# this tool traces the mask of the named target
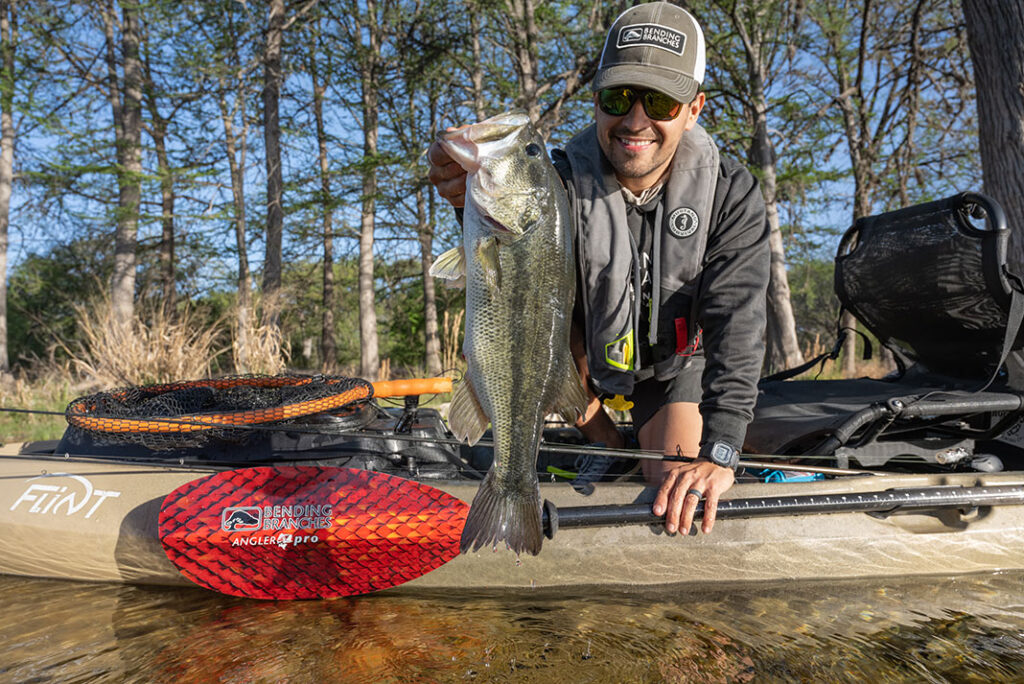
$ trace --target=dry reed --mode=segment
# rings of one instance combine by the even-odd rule
[[[140,306],[132,319],[126,323],[117,320],[106,297],[90,305],[76,307],[76,322],[81,338],[70,345],[58,342],[70,358],[71,366],[87,383],[102,387],[158,383],[209,376],[215,360],[226,350],[218,346],[222,343],[222,329],[218,322],[210,323],[203,321],[190,308],[168,313],[162,305]]]
[[[465,314],[464,310],[460,310],[453,317],[449,311],[444,311],[441,328],[441,344],[442,366],[445,371],[453,371],[461,368],[461,348],[460,341],[462,324]]]
[[[263,301],[263,311],[258,323],[255,316],[249,315],[242,321],[235,310],[232,340],[232,357],[236,372],[243,373],[274,375],[284,372],[291,357],[291,348],[279,324],[279,305],[268,300]]]

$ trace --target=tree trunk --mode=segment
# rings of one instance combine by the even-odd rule
[[[538,64],[537,47],[538,35],[535,17],[535,8],[533,0],[506,0],[510,26],[510,35],[513,46],[514,61],[519,83],[519,95],[517,105],[525,110],[533,122],[539,121],[541,114],[540,102],[538,94]]]
[[[159,248],[160,276],[162,299],[162,305],[167,312],[174,311],[176,295],[174,208],[175,203],[174,184],[174,173],[170,166],[166,147],[167,121],[159,115],[155,101],[151,95],[149,102],[150,114],[152,121],[152,134],[157,160],[161,191],[161,238]]]
[[[471,45],[473,61],[471,76],[473,99],[473,108],[478,122],[487,118],[487,114],[484,99],[484,79],[482,50],[481,46],[479,13],[472,10],[470,16],[471,38]]]
[[[428,191],[424,202],[424,188],[426,184],[421,184],[417,192],[416,199],[416,211],[419,224],[420,252],[420,261],[422,265],[423,277],[424,361],[429,376],[438,376],[445,370],[441,363],[441,340],[437,322],[437,297],[436,284],[430,273],[430,268],[434,262],[434,228],[437,224],[437,207],[434,201],[436,196]],[[430,127],[427,135],[432,141],[437,133],[437,95],[430,95]],[[414,106],[412,99],[409,106]]]
[[[314,111],[315,116],[321,191],[323,268],[322,287],[321,356],[321,365],[326,370],[333,369],[337,361],[337,348],[335,334],[334,305],[335,307],[333,259],[333,198],[331,193],[326,133],[323,114],[323,103],[326,83],[319,81],[315,50],[310,50],[309,69],[312,83]]]
[[[246,226],[246,213],[244,187],[244,174],[247,145],[247,125],[243,126],[240,150],[233,122],[234,115],[226,100],[226,83],[221,79],[221,94],[219,100],[225,136],[225,145],[229,167],[233,200],[233,221],[238,255],[237,300],[235,315],[235,335],[233,345],[235,372],[245,373],[250,371],[250,349],[251,311],[250,272],[247,255]],[[241,121],[245,121],[245,92],[239,92],[236,97],[240,112]]]
[[[380,365],[375,304],[374,261],[375,199],[377,188],[376,158],[378,150],[378,112],[377,67],[380,54],[380,37],[375,0],[367,0],[366,11],[369,42],[367,55],[361,66],[362,107],[364,148],[364,164],[362,184],[362,206],[358,276],[361,355],[361,377],[374,382],[378,377]]]
[[[7,322],[7,262],[10,200],[13,188],[13,167],[15,131],[13,121],[13,92],[15,75],[14,62],[16,39],[16,18],[14,2],[10,0],[0,0],[0,134],[0,378],[9,371],[8,329]]]
[[[767,294],[767,349],[769,365],[774,371],[800,366],[804,361],[798,342],[785,261],[784,245],[779,223],[777,196],[776,154],[768,130],[768,106],[765,86],[767,65],[762,62],[761,36],[756,26],[752,32],[745,26],[737,26],[744,39],[750,91],[749,105],[754,122],[754,131],[749,154],[751,164],[759,173],[769,227],[769,244],[771,256],[770,277]]]
[[[279,316],[277,296],[280,292],[282,276],[283,200],[283,173],[281,163],[279,105],[280,89],[282,84],[281,57],[282,36],[285,17],[284,0],[271,0],[264,61],[264,87],[263,91],[265,158],[267,178],[267,215],[265,256],[263,278],[264,312],[265,322],[272,327],[278,326]]]
[[[1011,232],[1009,260],[1018,273],[1024,270],[1024,188],[1024,41],[1024,6],[1018,1],[996,0],[963,0],[971,56],[975,74],[984,191],[1003,206]]]
[[[418,226],[418,236],[420,245],[424,298],[425,332],[425,365],[427,374],[432,377],[442,373],[439,336],[436,303],[435,281],[429,274],[433,261],[432,251],[433,247],[433,231],[428,219],[427,204],[423,185],[416,190],[416,199]]]
[[[108,86],[108,97],[112,106],[118,167],[117,176],[119,191],[114,246],[114,259],[111,286],[111,304],[114,321],[126,326],[134,314],[134,298],[136,275],[136,250],[139,208],[141,196],[141,104],[142,70],[139,55],[139,37],[137,4],[133,2],[122,1],[121,41],[123,57],[123,93],[119,83],[115,43],[116,19],[113,4],[108,2],[103,10],[107,47],[106,51]]]

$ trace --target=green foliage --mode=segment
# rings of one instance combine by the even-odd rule
[[[808,358],[831,348],[835,341],[840,309],[840,305],[833,288],[834,265],[832,259],[813,258],[789,259],[789,282],[800,348]]]
[[[443,127],[475,120],[479,106],[488,115],[516,106],[537,105],[552,146],[562,145],[592,120],[589,84],[606,29],[630,2],[536,1],[532,37],[522,39],[530,23],[513,15],[514,4],[496,0],[400,0],[377,4],[378,16],[366,17],[366,3],[287,3],[281,107],[285,224],[285,298],[282,322],[296,368],[320,369],[326,361],[352,370],[359,366],[358,249],[363,169],[376,169],[375,286],[381,358],[390,358],[395,371],[422,367],[426,317],[420,241],[435,255],[459,241],[459,225],[426,180],[425,149]],[[776,193],[790,267],[790,282],[802,349],[832,342],[836,308],[831,285],[831,258],[837,236],[853,216],[852,149],[862,142],[875,145],[865,159],[876,210],[979,185],[973,88],[957,0],[876,0],[865,16],[864,3],[833,0],[697,0],[685,4],[700,17],[708,43],[707,105],[701,119],[728,156],[749,160],[757,117],[747,51],[754,36],[763,63],[765,118],[776,161]],[[138,6],[143,26],[140,49],[145,64],[142,201],[139,211],[138,298],[158,300],[162,274],[161,180],[173,178],[175,283],[179,297],[208,322],[226,320],[238,299],[239,261],[250,261],[252,294],[258,295],[266,211],[262,92],[265,7],[234,0],[150,0]],[[119,35],[108,51],[101,12],[105,4],[59,1],[22,7],[14,99],[18,122],[9,299],[9,341],[12,361],[45,354],[55,340],[75,341],[74,306],[105,288],[110,271],[117,190],[110,80],[123,81]],[[373,75],[379,92],[378,152],[369,156],[363,146],[361,71],[369,54],[367,31],[356,28],[356,18],[381,30],[380,58]],[[867,39],[859,96],[836,90],[841,69],[857,63],[860,36]],[[326,215],[330,215],[335,290],[332,301],[323,302]],[[335,312],[336,359],[319,358],[324,306]],[[437,287],[437,318],[462,310],[462,291]],[[227,146],[227,126],[231,126],[241,178],[241,209],[235,205]],[[323,96],[324,129],[319,138],[312,107],[314,74]],[[168,166],[162,169],[156,157],[156,130],[165,121]],[[863,129],[846,128],[848,102],[863,116]],[[526,83],[523,58],[535,60],[534,91]],[[901,91],[913,77],[922,85],[915,101]],[[241,250],[235,240],[235,219],[246,223]],[[324,149],[326,186],[321,176],[321,143]]]
[[[101,292],[108,270],[107,251],[110,246],[100,239],[86,239],[56,246],[46,255],[29,257],[15,266],[10,275],[8,289],[8,338],[11,361],[20,365],[32,359],[46,357],[58,340],[69,341],[76,339],[75,306],[82,301]],[[60,357],[60,350],[53,350]]]

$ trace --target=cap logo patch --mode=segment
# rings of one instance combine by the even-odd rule
[[[684,208],[675,209],[670,215],[668,222],[668,228],[670,233],[677,238],[685,238],[691,236],[697,231],[699,224],[699,220],[695,211],[689,208]]]
[[[656,24],[635,24],[622,27],[619,31],[616,44],[616,48],[645,47],[652,47],[662,49],[681,56],[683,56],[686,39],[685,34],[668,27]]]

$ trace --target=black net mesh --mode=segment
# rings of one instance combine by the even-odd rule
[[[289,375],[267,376],[248,375],[165,384],[114,389],[79,398],[70,403],[65,413],[69,425],[92,436],[99,443],[138,444],[154,450],[202,446],[213,440],[245,443],[260,429],[270,425],[286,424],[320,414],[338,414],[349,410],[373,397],[373,386],[365,380],[340,376],[305,376]]]
[[[845,306],[881,340],[910,363],[922,363],[931,370],[960,376],[984,373],[998,361],[1008,316],[993,284],[993,270],[995,233],[972,228],[952,202],[936,202],[923,210],[894,212],[862,220],[857,225],[857,245],[850,253],[836,258],[836,289]]]

